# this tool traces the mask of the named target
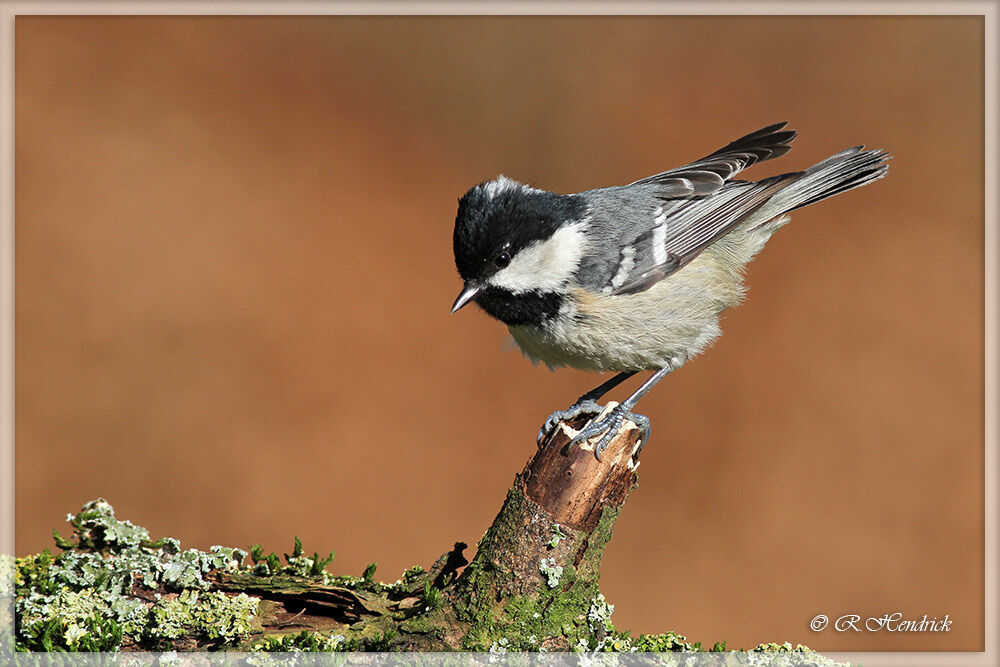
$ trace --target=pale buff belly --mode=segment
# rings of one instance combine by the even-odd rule
[[[724,261],[721,254],[728,248],[709,248],[683,269],[659,282],[646,291],[630,295],[612,296],[596,295],[581,289],[572,290],[560,315],[545,328],[526,325],[509,327],[510,334],[525,354],[552,367],[568,366],[589,371],[617,371],[654,370],[670,365],[676,368],[705,349],[720,335],[719,315],[725,308],[738,302],[743,294],[741,269],[744,263]]]

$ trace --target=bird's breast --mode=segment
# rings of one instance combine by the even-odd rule
[[[566,295],[556,316],[541,323],[510,325],[510,333],[525,354],[552,367],[568,366],[584,370],[605,371],[654,370],[670,364],[676,366],[704,350],[720,334],[719,313],[739,299],[743,289],[737,281],[724,279],[712,255],[708,254],[697,259],[680,271],[662,280],[645,291],[632,294],[607,295],[580,288],[571,289]]]

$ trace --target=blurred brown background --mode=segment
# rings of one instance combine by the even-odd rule
[[[545,416],[599,382],[595,375],[534,367],[505,345],[505,329],[474,309],[447,313],[460,286],[450,252],[456,200],[471,185],[500,173],[566,193],[626,182],[690,161],[766,124],[787,119],[801,134],[791,155],[750,171],[753,178],[801,168],[859,142],[894,152],[889,178],[800,212],[749,267],[749,300],[724,318],[724,336],[714,348],[667,379],[639,407],[655,424],[633,493],[606,556],[602,585],[619,627],[637,632],[679,631],[694,641],[742,646],[789,640],[825,650],[983,650],[983,21],[976,17],[367,17],[20,17],[16,20],[16,547],[19,555],[51,546],[50,531],[87,500],[103,495],[127,518],[201,549],[217,543],[286,551],[297,533],[309,550],[336,549],[335,573],[359,573],[373,559],[387,581],[412,564],[428,565],[457,539],[474,545],[499,508],[513,475],[533,452],[535,431]],[[898,612],[910,617],[950,615],[952,632],[936,634],[811,632],[812,616]]]

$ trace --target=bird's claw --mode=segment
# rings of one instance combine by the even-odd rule
[[[558,423],[572,419],[584,414],[599,415],[605,408],[592,400],[587,399],[579,402],[564,411],[556,411],[549,415],[544,424],[539,431],[537,438],[537,442],[540,449],[553,432]]]
[[[601,455],[607,446],[618,433],[623,422],[627,419],[637,425],[642,432],[641,441],[643,445],[650,436],[650,424],[648,418],[643,415],[633,413],[619,404],[612,409],[609,413],[600,419],[589,423],[571,439],[568,445],[580,444],[594,437],[604,434],[594,447],[594,453],[597,460],[601,462]]]

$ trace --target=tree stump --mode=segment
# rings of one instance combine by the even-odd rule
[[[621,507],[637,481],[636,468],[641,432],[635,424],[627,422],[602,454],[603,462],[595,459],[592,443],[569,447],[569,440],[590,420],[586,415],[567,422],[560,423],[515,480],[497,517],[479,544],[478,553],[457,581],[449,596],[460,621],[470,623],[465,645],[487,649],[502,637],[510,644],[524,647],[529,637],[544,637],[544,649],[563,650],[604,630],[600,609],[604,602],[598,588],[601,559]]]

